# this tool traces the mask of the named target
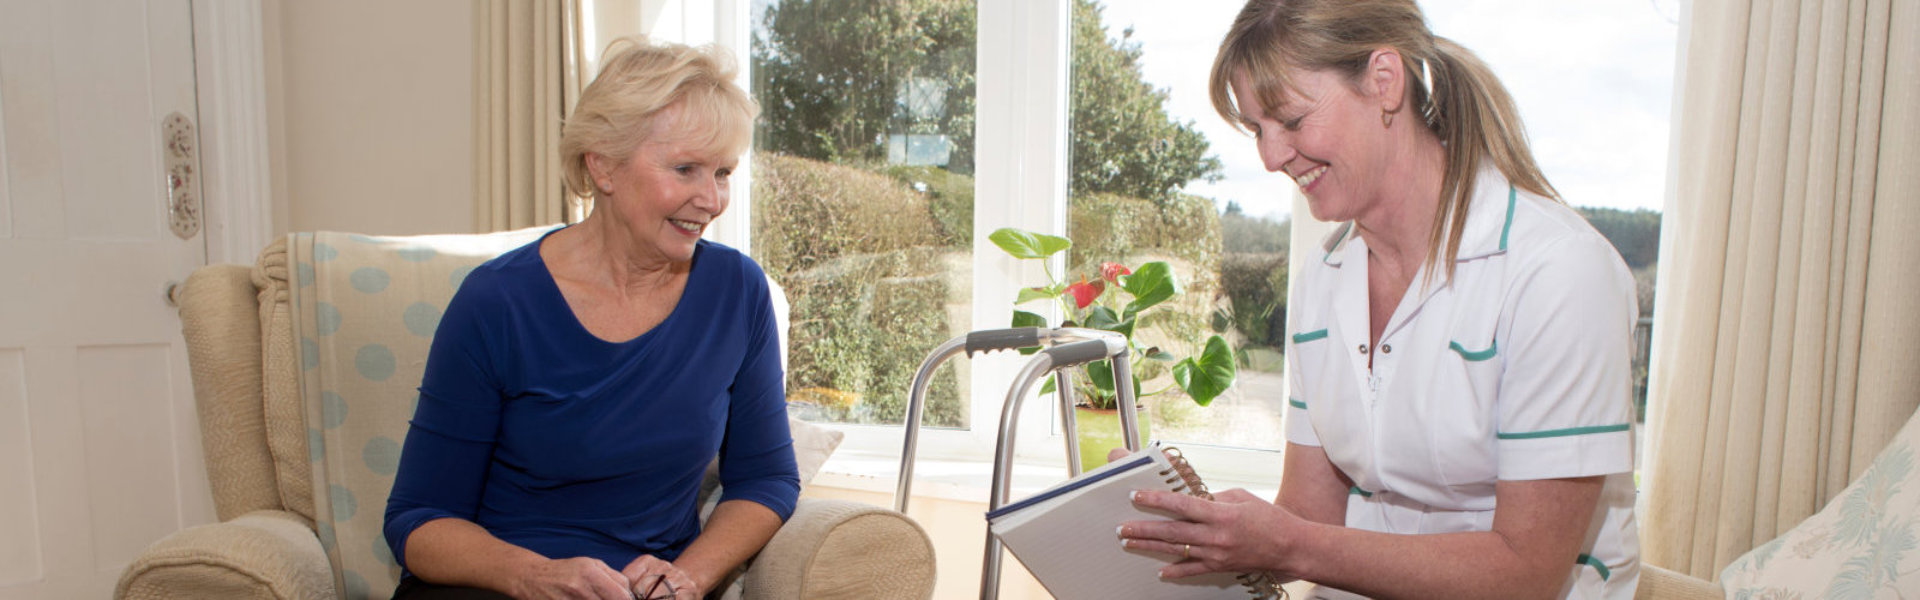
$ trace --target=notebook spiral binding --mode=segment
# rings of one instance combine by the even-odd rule
[[[1169,477],[1166,481],[1170,484],[1176,484],[1172,491],[1183,492],[1212,502],[1214,497],[1178,447],[1167,446],[1162,450],[1174,468],[1170,471],[1161,471],[1160,475]],[[1259,600],[1287,600],[1288,592],[1267,572],[1241,573],[1237,578],[1248,591],[1250,597]]]

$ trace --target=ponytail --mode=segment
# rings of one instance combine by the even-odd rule
[[[1545,178],[1532,155],[1525,129],[1509,93],[1487,66],[1469,50],[1444,37],[1432,36],[1433,57],[1425,61],[1431,74],[1432,95],[1417,105],[1431,130],[1444,142],[1446,169],[1443,178],[1439,210],[1429,237],[1427,269],[1431,270],[1444,262],[1446,275],[1450,280],[1480,168],[1489,158],[1514,187],[1539,196],[1560,200],[1559,194]],[[1425,90],[1415,86],[1416,103],[1426,96]]]

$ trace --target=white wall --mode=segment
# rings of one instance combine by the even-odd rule
[[[474,232],[473,183],[474,3],[470,0],[329,0],[325,1],[265,0],[263,12],[274,193],[273,206],[275,232],[333,230],[378,234]]]

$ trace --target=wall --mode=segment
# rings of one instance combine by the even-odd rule
[[[474,4],[471,0],[330,0],[323,2],[264,0],[263,12],[268,94],[269,141],[272,149],[274,232],[328,230],[384,234],[474,232],[473,200]]]

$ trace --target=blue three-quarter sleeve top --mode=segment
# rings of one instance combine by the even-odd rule
[[[551,558],[594,557],[619,570],[644,553],[672,561],[700,532],[695,498],[705,469],[718,452],[723,500],[759,502],[786,520],[796,505],[799,485],[786,414],[776,326],[765,276],[757,264],[730,247],[700,241],[682,298],[662,324],[635,339],[616,343],[596,338],[576,319],[540,256],[538,241],[487,261],[468,276],[450,302],[432,342],[416,408],[387,508],[384,533],[395,558],[404,562],[407,537],[422,524],[441,517],[470,520],[501,539]]]

